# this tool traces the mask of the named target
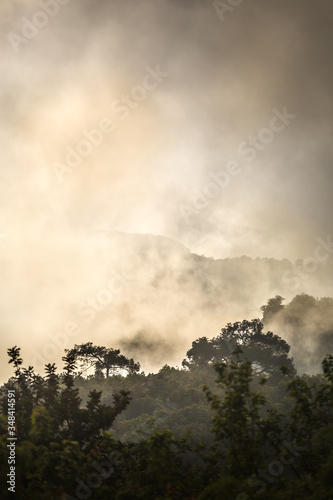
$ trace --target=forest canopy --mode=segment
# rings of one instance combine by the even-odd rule
[[[186,354],[182,369],[166,365],[156,374],[143,374],[139,364],[116,349],[85,343],[65,351],[63,372],[58,373],[55,364],[46,364],[44,376],[36,374],[31,366],[25,369],[19,346],[8,348],[9,363],[14,366],[14,374],[2,388],[0,431],[0,459],[2,464],[7,463],[8,394],[15,394],[17,445],[17,493],[21,499],[76,499],[87,498],[124,500],[124,498],[197,500],[269,498],[279,500],[285,498],[329,500],[333,494],[331,483],[333,432],[333,357],[327,354],[322,361],[322,374],[297,376],[287,341],[269,331],[265,334],[263,323],[258,319],[227,324],[215,338],[198,338]],[[268,303],[279,315],[282,310],[280,298]],[[94,374],[84,375],[83,369],[86,365],[94,367]],[[1,467],[0,478],[6,485],[5,467]],[[2,498],[10,498],[10,492],[4,489]]]

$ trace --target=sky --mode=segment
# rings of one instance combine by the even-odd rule
[[[2,272],[0,296],[4,348],[10,341],[39,343],[45,329],[64,323],[63,315],[82,290],[100,290],[104,274],[97,257],[101,248],[100,231],[163,235],[180,242],[193,252],[216,258],[247,256],[294,260],[312,256],[319,237],[326,240],[331,235],[332,197],[332,31],[333,3],[328,0],[255,0],[224,9],[221,2],[180,0],[129,0],[125,2],[100,0],[2,0],[0,7],[1,58],[0,133],[1,170],[0,257]],[[122,269],[121,248],[113,246],[114,269]]]

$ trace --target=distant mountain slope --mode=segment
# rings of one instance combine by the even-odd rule
[[[277,294],[289,300],[303,292],[315,296],[333,296],[333,258],[311,274],[302,271],[302,279],[298,278],[299,270],[290,261],[267,258],[254,259],[247,257],[215,259],[194,254],[182,244],[169,238],[153,235],[134,234],[97,230],[75,236],[65,244],[46,238],[43,248],[35,247],[35,252],[29,251],[26,260],[14,265],[8,259],[4,268],[2,286],[4,290],[1,313],[3,329],[11,342],[3,346],[1,363],[7,365],[5,350],[12,345],[22,345],[25,360],[41,371],[45,363],[53,362],[62,367],[63,348],[90,341],[102,345],[117,348],[139,361],[145,371],[156,370],[165,364],[180,364],[192,341],[201,336],[215,337],[228,322],[261,317],[260,307]],[[15,314],[18,306],[21,315]]]
[[[181,244],[171,239],[153,235],[131,235],[114,233],[104,237],[110,240],[110,247],[121,247],[122,256],[121,261],[129,280],[125,295],[117,296],[117,305],[101,325],[103,333],[101,339],[109,335],[108,344],[112,344],[114,338],[127,353],[141,361],[144,366],[159,367],[166,362],[179,363],[185,350],[193,339],[203,335],[210,336],[216,335],[227,322],[256,317],[261,317],[260,306],[266,303],[269,298],[279,294],[289,299],[298,293],[306,292],[316,296],[333,294],[332,285],[328,268],[319,268],[315,274],[305,276],[303,280],[299,279],[292,263],[286,259],[280,261],[275,259],[263,258],[252,259],[244,256],[239,258],[215,259],[194,254]],[[105,255],[110,267],[118,265],[110,255]]]

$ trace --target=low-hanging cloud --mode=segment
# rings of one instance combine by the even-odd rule
[[[332,196],[332,45],[331,20],[333,7],[328,1],[282,0],[243,2],[221,21],[212,2],[163,0],[131,0],[126,2],[81,0],[59,1],[57,13],[41,25],[32,37],[14,48],[11,33],[22,37],[25,23],[36,23],[36,14],[53,1],[3,0],[0,5],[2,86],[1,99],[1,189],[2,211],[0,217],[0,256],[3,269],[0,296],[4,349],[12,344],[22,344],[47,342],[48,331],[62,329],[75,313],[78,303],[99,292],[108,280],[108,273],[130,267],[118,242],[96,236],[99,230],[159,234],[178,240],[194,252],[217,258],[245,256],[298,259],[312,255],[318,238],[326,238],[331,232]],[[135,107],[128,103],[129,118],[117,121],[117,127],[59,183],[52,164],[65,161],[68,148],[76,148],[87,130],[95,129],[104,117],[114,117],[113,102],[125,99],[144,80],[148,68],[159,66],[168,76]],[[132,333],[120,332],[119,337],[140,336],[144,328],[156,337],[158,321],[150,321],[154,300],[135,306],[122,305],[111,321],[103,312],[82,336],[103,343],[120,325],[118,314],[128,314]],[[202,190],[212,172],[219,172],[232,160],[238,161],[243,171],[188,224],[178,207],[192,202],[193,191]],[[258,154],[250,166],[238,151],[239,145],[268,125],[274,109],[284,109],[297,117]],[[188,318],[202,301],[202,290],[187,290],[194,297],[172,321],[173,302],[161,317],[163,336],[182,327],[180,338],[190,340],[194,328]],[[268,297],[255,297],[252,308],[244,305],[244,313],[256,310]],[[164,301],[175,291],[172,285],[160,292]],[[112,255],[112,263],[101,260],[103,253]],[[212,330],[221,321],[212,319]],[[180,258],[178,271],[186,265]],[[274,284],[266,292],[278,290]],[[180,351],[187,342],[180,340]],[[147,276],[141,283],[151,284]]]

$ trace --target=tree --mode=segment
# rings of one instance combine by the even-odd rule
[[[105,371],[107,379],[111,373],[116,373],[124,370],[130,373],[134,373],[140,371],[140,364],[136,362],[131,358],[128,358],[121,354],[120,355],[120,350],[101,346],[96,346],[91,342],[79,345],[75,344],[74,348],[65,350],[66,354],[73,356],[73,360],[81,362],[81,368],[85,370],[94,367],[96,376],[104,376],[103,371]]]
[[[108,406],[101,403],[102,392],[90,390],[85,408],[81,406],[82,400],[79,395],[79,390],[75,385],[75,379],[74,375],[76,367],[75,353],[69,352],[62,358],[65,363],[63,375],[57,375],[55,363],[46,365],[46,374],[45,378],[35,374],[32,366],[27,369],[19,367],[24,363],[20,357],[20,349],[16,347],[7,350],[10,358],[9,363],[13,363],[15,367],[15,375],[5,389],[15,389],[16,409],[16,420],[19,438],[24,440],[31,436],[36,442],[40,442],[50,434],[50,439],[57,441],[63,439],[77,441],[82,448],[89,447],[92,442],[96,442],[103,431],[110,429],[116,417],[128,406],[130,399],[128,391],[120,391],[113,394],[113,404]],[[8,411],[6,394],[2,400],[2,412],[5,416]],[[37,430],[38,421],[45,427],[44,438]]]
[[[187,351],[186,358],[182,362],[182,366],[186,367],[188,368],[194,364],[198,367],[203,367],[215,361],[216,354],[217,354],[215,345],[206,337],[202,337],[192,342],[192,348]]]
[[[266,429],[267,423],[261,415],[261,408],[265,405],[266,401],[263,394],[251,391],[251,384],[253,374],[250,361],[240,361],[240,349],[236,355],[236,361],[217,363],[214,368],[218,375],[216,381],[217,387],[223,389],[223,398],[211,392],[206,385],[204,389],[207,398],[215,412],[212,429],[215,434],[216,441],[222,445],[221,456],[226,465],[228,472],[231,476],[247,478],[263,464],[263,446],[267,440]],[[266,379],[261,379],[263,384]]]
[[[268,324],[272,319],[275,315],[282,311],[285,307],[282,303],[285,299],[279,295],[277,295],[273,298],[269,299],[266,305],[261,306],[260,310],[261,309],[263,313],[263,317],[262,320],[263,324]]]
[[[204,337],[192,343],[192,347],[187,353],[186,357],[182,363],[184,367],[198,367],[204,364],[213,364],[235,359],[234,350],[240,348],[242,352],[240,355],[242,359],[247,359],[251,362],[254,373],[268,375],[277,374],[280,367],[283,366],[292,375],[296,373],[292,359],[288,357],[290,348],[286,341],[271,332],[263,333],[263,325],[258,318],[251,321],[244,320],[233,324],[229,323],[226,327],[222,329],[220,335],[210,340],[208,340]]]

